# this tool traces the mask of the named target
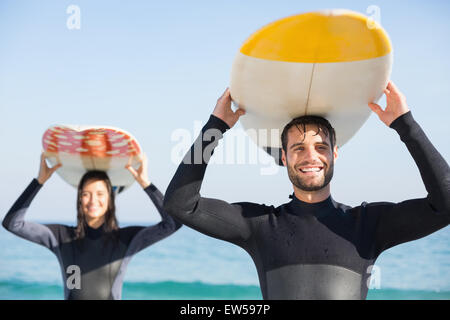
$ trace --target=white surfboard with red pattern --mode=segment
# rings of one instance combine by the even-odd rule
[[[135,180],[131,174],[125,167],[129,161],[134,168],[139,168],[138,157],[142,154],[140,146],[138,142],[130,133],[118,128],[102,126],[54,125],[47,129],[43,136],[42,140],[44,151],[51,165],[59,163],[63,164],[56,172],[60,175],[62,179],[71,185],[77,187],[82,176],[89,170],[99,170],[104,171],[108,174],[113,186],[122,190],[132,184]]]

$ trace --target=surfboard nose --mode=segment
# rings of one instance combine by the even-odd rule
[[[381,26],[364,15],[353,11],[341,9],[333,9],[295,15],[272,22],[254,33],[245,41],[236,56],[232,67],[230,88],[231,96],[236,104],[248,112],[240,119],[245,129],[273,131],[278,130],[278,137],[270,135],[264,139],[253,139],[262,149],[273,150],[281,147],[280,137],[283,128],[291,119],[303,115],[319,115],[328,119],[336,131],[337,145],[342,146],[357,132],[370,115],[371,111],[367,106],[368,102],[377,102],[382,95],[390,76],[392,65],[392,46],[387,33]]]
[[[52,166],[59,162],[63,166],[56,171],[61,178],[72,186],[77,187],[80,180],[87,170],[98,170],[105,171],[108,175],[117,193],[121,192],[132,184],[135,180],[125,167],[130,162],[133,167],[138,167],[138,158],[142,154],[142,150],[137,140],[128,132],[122,129],[108,126],[55,125],[48,128],[43,135],[42,142],[43,148]]]
[[[268,24],[253,34],[245,41],[240,50],[242,54],[252,57],[267,60],[289,62],[314,63],[348,62],[375,58],[383,56],[391,52],[392,48],[388,35],[381,26],[364,15],[349,10],[336,9],[305,13],[287,17]]]

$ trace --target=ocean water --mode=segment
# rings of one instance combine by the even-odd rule
[[[257,300],[262,298],[258,283],[256,270],[250,257],[243,249],[228,243],[208,237],[184,226],[178,232],[135,255],[128,266],[124,282],[122,299],[154,299],[169,300],[176,299]],[[368,300],[450,299],[450,228],[447,227],[425,238],[397,246],[383,253],[372,270],[372,279],[368,296]],[[0,233],[0,299],[63,299],[62,275],[56,257],[46,248],[27,241],[13,235],[1,228]]]

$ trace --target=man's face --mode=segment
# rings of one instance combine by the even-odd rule
[[[330,140],[322,131],[317,132],[318,128],[317,125],[306,125],[306,134],[303,133],[303,126],[292,126],[288,132],[287,150],[282,152],[282,161],[287,168],[289,177],[292,183],[298,188],[305,191],[317,191],[327,186],[332,179],[334,166],[334,161],[337,157],[337,146],[332,151]]]

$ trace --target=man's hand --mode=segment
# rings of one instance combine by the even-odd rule
[[[231,129],[238,120],[241,115],[245,114],[245,110],[240,108],[234,112],[231,108],[231,97],[230,92],[228,87],[223,94],[218,100],[214,110],[212,114],[217,117],[224,121]]]
[[[405,96],[403,95],[392,81],[389,81],[387,87],[384,91],[386,98],[386,107],[384,111],[378,104],[374,103],[370,103],[368,104],[372,111],[376,113],[382,122],[384,122],[388,127],[396,119],[400,116],[410,111],[407,105]]]

